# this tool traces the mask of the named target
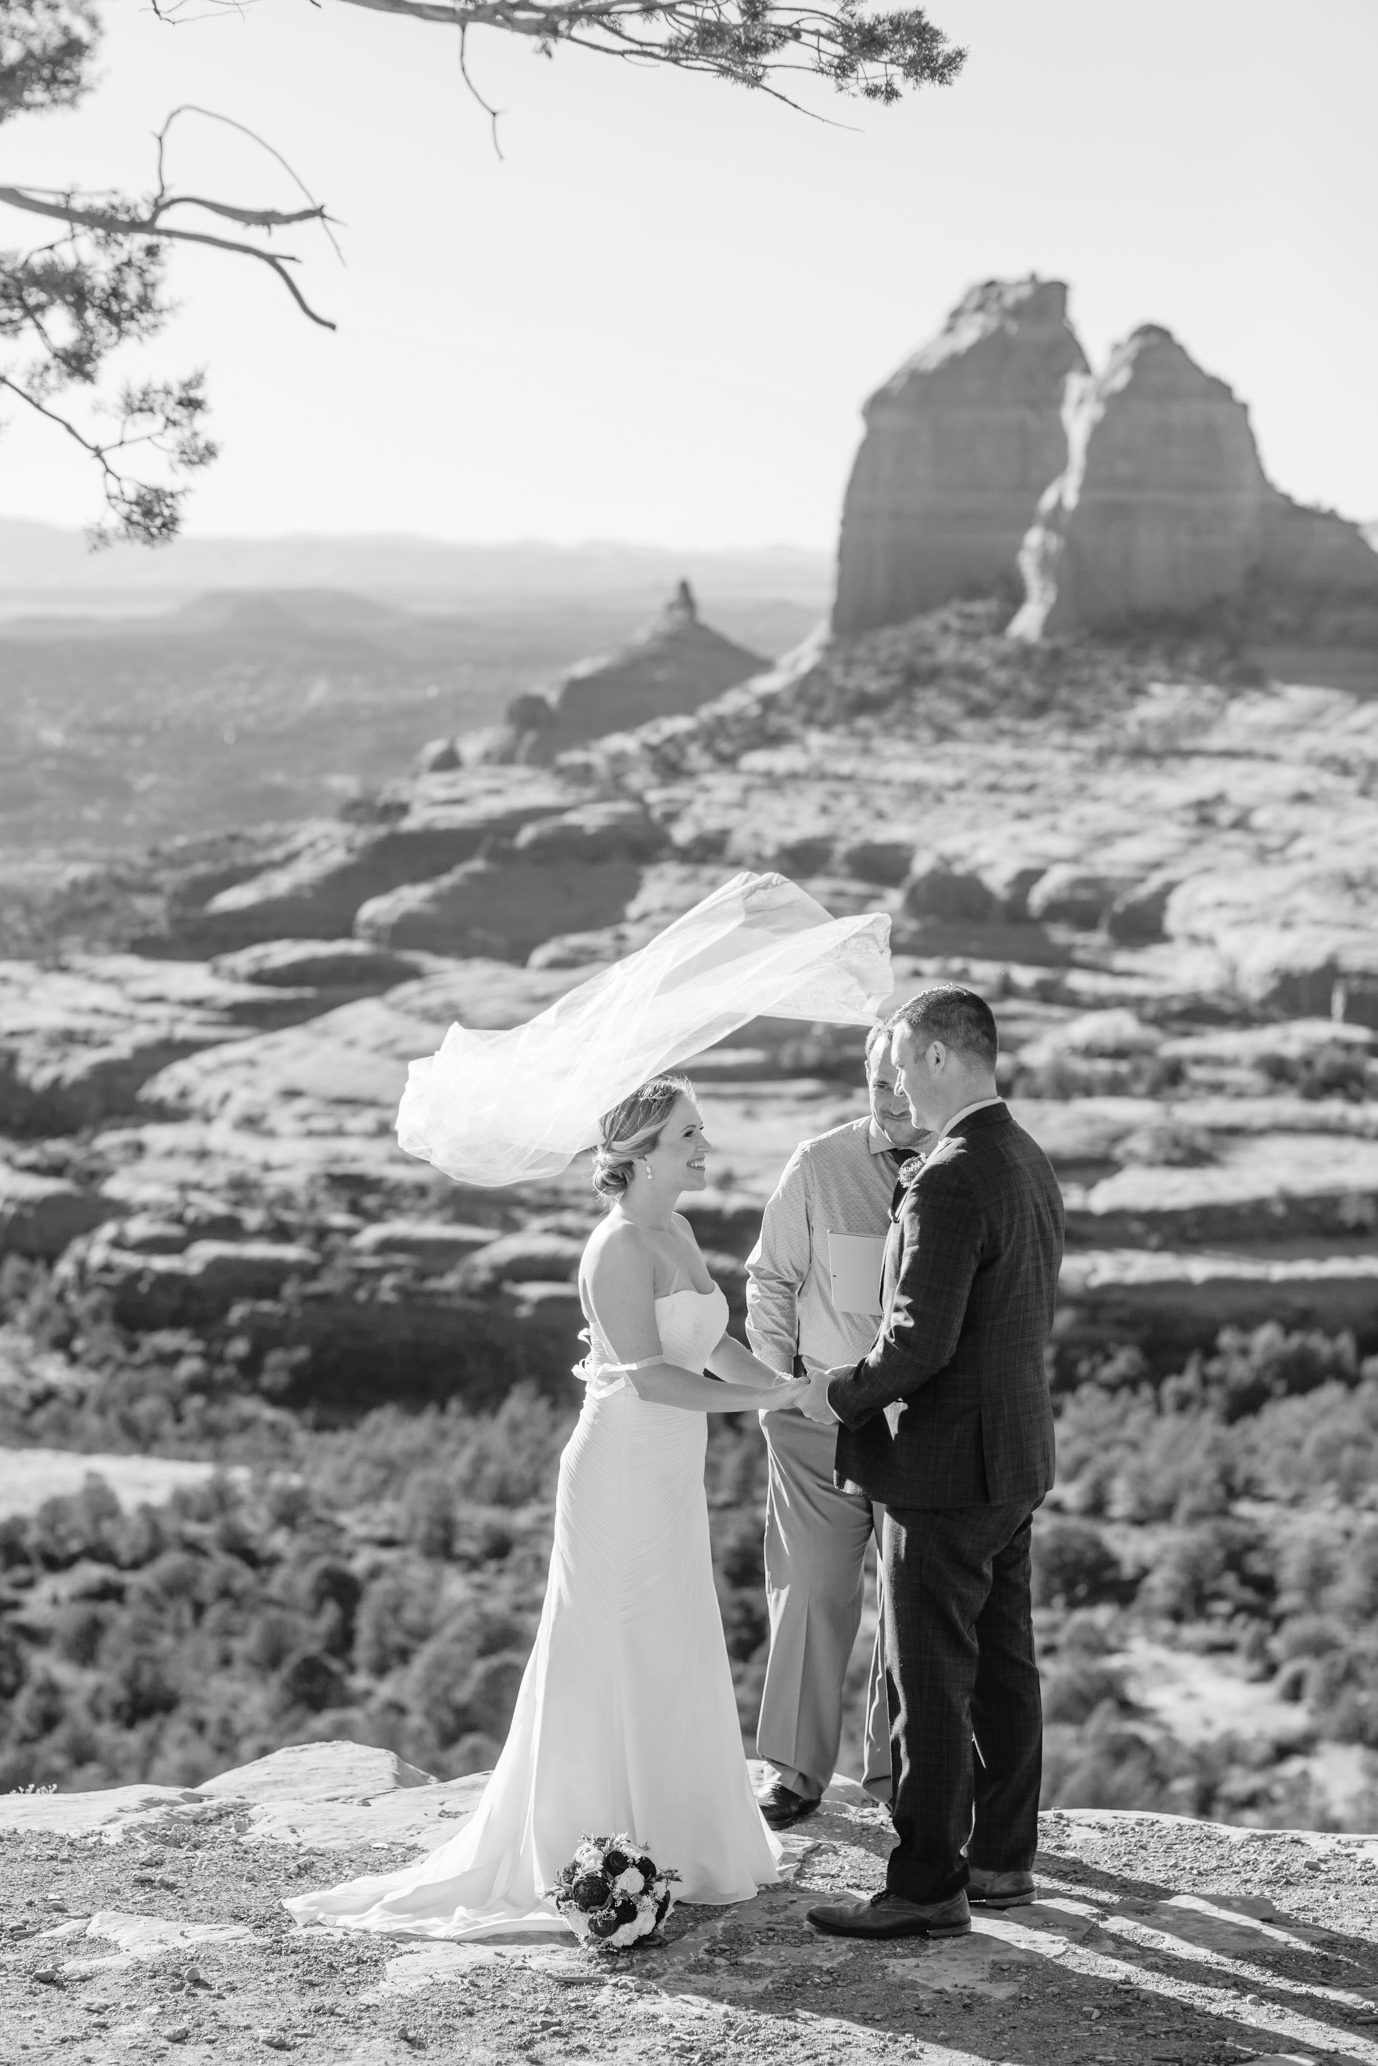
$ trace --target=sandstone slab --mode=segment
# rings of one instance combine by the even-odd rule
[[[0,1130],[21,1134],[64,1133],[136,1110],[140,1089],[150,1076],[180,1057],[246,1037],[246,1029],[235,1021],[235,1008],[266,993],[247,985],[214,978],[203,967],[171,967],[130,956],[87,957],[68,968],[47,969],[23,961],[0,964]]]
[[[380,827],[330,827],[285,864],[219,892],[189,923],[198,941],[226,949],[279,938],[326,939],[350,936],[356,911],[370,900],[406,884],[429,880],[475,856],[487,840],[509,836],[542,816],[558,814],[571,800],[550,782],[508,777],[495,770],[484,776],[433,776],[415,784],[390,824]]]
[[[0,1164],[0,1255],[13,1254],[37,1260],[54,1261],[73,1240],[112,1216],[112,1203],[67,1181]]]
[[[575,862],[555,856],[544,858],[539,848],[475,859],[429,880],[409,883],[362,903],[353,922],[362,940],[397,948],[417,948],[452,957],[497,956],[520,962],[554,934],[580,933],[619,923],[641,886],[641,865],[630,856]]]

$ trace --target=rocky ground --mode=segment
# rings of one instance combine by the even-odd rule
[[[623,1955],[586,1952],[565,1933],[465,1944],[373,1938],[291,1923],[278,1904],[300,1886],[383,1869],[450,1838],[471,1809],[482,1779],[438,1784],[384,1753],[336,1743],[288,1750],[190,1790],[123,1788],[107,1794],[0,1798],[8,2055],[35,2063],[171,2057],[239,2062],[288,2053],[336,2066],[378,2066],[422,2054],[475,2066],[530,2060],[733,2062],[915,2059],[942,2065],[1224,2066],[1225,2061],[1378,2063],[1378,1840],[1244,1830],[1156,1815],[1059,1812],[1043,1817],[1034,1905],[976,1918],[966,1939],[864,1947],[813,1933],[804,1910],[829,1894],[875,1887],[889,1840],[884,1819],[849,1782],[834,1786],[822,1813],[788,1841],[784,1885],[730,1911],[677,1908],[659,1944]]]

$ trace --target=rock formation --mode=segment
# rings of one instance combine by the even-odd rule
[[[1014,588],[1018,548],[1044,490],[1066,463],[1066,440],[1061,411],[1066,377],[1085,370],[1087,362],[1067,319],[1065,284],[1031,278],[1021,282],[987,282],[968,291],[940,334],[905,363],[864,405],[865,429],[844,502],[833,628],[844,635],[901,621],[954,596]]]
[[[572,668],[548,696],[528,692],[512,699],[500,724],[459,743],[461,757],[470,764],[495,763],[547,764],[567,748],[604,735],[629,729],[659,717],[689,712],[768,666],[768,661],[702,623],[690,585],[682,580],[657,622],[619,652],[585,661]]]
[[[1104,372],[1069,380],[1065,415],[1068,455],[1065,470],[1047,489],[1018,557],[1027,597],[1010,629],[1025,638],[1082,626],[1108,626],[1135,616],[1189,617],[1213,605],[1260,591],[1272,606],[1282,596],[1371,606],[1378,613],[1378,558],[1357,527],[1327,512],[1303,508],[1274,489],[1263,472],[1246,408],[1224,382],[1202,371],[1165,328],[1147,324],[1116,348]]]

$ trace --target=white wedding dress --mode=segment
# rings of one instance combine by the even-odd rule
[[[542,1617],[503,1751],[473,1817],[456,1836],[417,1864],[286,1902],[298,1920],[450,1939],[550,1927],[559,1920],[547,1891],[583,1836],[627,1832],[662,1866],[680,1872],[679,1899],[713,1905],[742,1901],[777,1879],[781,1847],[764,1823],[751,1790],[711,1566],[704,1474],[706,1415],[640,1400],[593,1325],[584,1406],[561,1460],[552,1557]],[[707,1293],[684,1287],[654,1301],[666,1360],[698,1372],[726,1328],[726,1299],[718,1287]]]

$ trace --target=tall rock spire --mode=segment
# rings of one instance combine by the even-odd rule
[[[864,406],[866,428],[844,500],[833,629],[846,634],[897,622],[957,595],[1016,588],[1018,549],[1044,490],[1065,466],[1067,451],[1061,408],[1067,377],[1086,370],[1086,358],[1067,320],[1065,284],[1033,278],[1018,282],[988,282],[970,289],[939,335],[907,361]]]
[[[1136,616],[1190,616],[1213,604],[1242,597],[1254,583],[1276,592],[1341,595],[1378,605],[1378,559],[1357,527],[1327,512],[1304,509],[1271,486],[1262,468],[1246,408],[1223,381],[1204,372],[1166,329],[1146,324],[1115,348],[1102,374],[1070,381],[1066,411],[1068,454],[1065,470],[1046,492],[1019,556],[1026,598],[1010,629],[1020,637],[1111,624]]]

